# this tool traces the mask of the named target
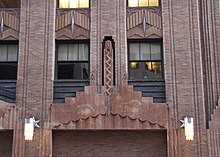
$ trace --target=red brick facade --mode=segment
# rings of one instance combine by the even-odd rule
[[[1,131],[0,134],[0,140],[1,138],[0,143],[0,156],[4,157],[8,157],[12,155],[12,151],[13,137],[13,132],[11,129],[10,131],[8,130],[6,131]]]
[[[116,131],[53,131],[53,157],[84,157],[91,156],[104,157],[102,156],[110,157],[114,156],[121,157],[136,157],[145,156],[154,157],[159,156],[163,157],[167,156],[167,152],[166,148],[167,144],[166,131]]]
[[[0,156],[7,157],[58,157],[89,156],[123,156],[156,157],[160,156],[175,157],[218,157],[220,153],[219,136],[220,128],[218,124],[220,120],[219,104],[220,95],[220,2],[216,0],[190,0],[186,1],[162,0],[160,8],[127,8],[127,0],[90,0],[90,9],[83,9],[57,10],[56,0],[21,0],[21,10],[13,12],[2,10],[0,16],[5,19],[3,35],[0,36],[1,40],[19,40],[19,49],[18,70],[16,92],[16,103],[10,103],[0,100]],[[133,90],[133,86],[128,85],[128,39],[134,39],[145,40],[158,38],[163,40],[163,56],[166,93],[166,103],[155,103],[152,97],[142,97],[141,92]],[[85,87],[84,92],[77,92],[75,97],[66,97],[64,103],[53,103],[55,72],[56,49],[55,40],[87,40],[90,39],[90,85]],[[115,66],[108,79],[105,75],[103,64],[103,41],[110,38],[114,42],[111,66]],[[33,141],[24,141],[24,119],[33,116],[40,120],[40,129],[35,129]],[[180,120],[187,115],[194,118],[194,141],[185,141],[184,128],[180,128]],[[142,14],[146,16],[147,30],[144,29]],[[108,88],[103,82],[110,78],[112,82]],[[71,21],[74,16],[76,22]],[[10,130],[13,130],[13,138]]]

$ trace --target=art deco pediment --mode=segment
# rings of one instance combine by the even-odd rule
[[[90,35],[90,18],[87,11],[82,10],[78,11],[73,10],[64,12],[61,13],[57,13],[56,24],[55,28],[56,34],[56,39],[89,39]]]
[[[5,11],[0,11],[0,39],[3,40],[18,40],[19,38],[19,28],[20,22],[19,15],[19,11],[15,10],[7,10]]]
[[[150,9],[132,10],[132,9],[128,11],[127,20],[127,38],[130,39],[151,38],[162,38],[162,18],[161,14],[160,9]]]

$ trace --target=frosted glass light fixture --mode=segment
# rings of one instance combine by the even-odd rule
[[[25,140],[31,141],[32,140],[33,140],[34,131],[34,127],[36,127],[40,128],[38,124],[36,123],[39,123],[40,120],[35,121],[35,118],[33,117],[31,118],[25,118],[24,134]]]
[[[193,118],[191,117],[187,117],[187,116],[182,120],[180,120],[183,124],[180,126],[185,128],[185,136],[187,141],[195,140],[194,139],[194,131],[193,122]]]

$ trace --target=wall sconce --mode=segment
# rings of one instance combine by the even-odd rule
[[[181,129],[183,126],[185,128],[185,132],[186,140],[189,141],[193,140],[194,138],[194,133],[193,122],[193,118],[192,117],[188,117],[186,116],[183,120],[179,120],[184,124],[181,125]]]
[[[25,140],[30,140],[28,141],[33,140],[34,128],[35,127],[40,128],[38,124],[36,124],[40,122],[40,120],[35,121],[35,118],[33,117],[31,118],[25,118],[25,122],[24,131]]]

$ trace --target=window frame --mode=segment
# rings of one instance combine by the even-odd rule
[[[56,82],[57,80],[61,81],[64,80],[77,81],[82,80],[80,81],[84,80],[86,81],[90,79],[90,40],[55,40],[56,45],[55,54],[55,78]],[[88,61],[83,60],[79,61],[78,60],[66,61],[58,61],[58,45],[60,44],[87,44],[88,46]],[[74,63],[88,63],[88,79],[58,79],[58,62],[61,63],[65,63],[69,64]]]
[[[131,81],[138,81],[155,80],[163,80],[164,78],[164,60],[163,56],[164,58],[163,51],[163,41],[162,43],[163,39],[161,38],[159,39],[143,39],[145,40],[141,39],[128,39],[127,42],[127,52],[128,50],[127,56],[128,54],[127,60],[128,64],[127,62],[128,70],[128,80]],[[161,78],[157,78],[141,79],[130,79],[130,62],[136,62],[140,63],[149,62],[161,62],[161,68],[162,72],[161,74]],[[161,56],[161,60],[153,60],[149,59],[141,60],[142,59],[136,60],[130,60],[130,44],[136,44],[134,43],[138,44],[145,43],[160,43],[161,51],[160,51],[161,53],[160,58]]]
[[[91,6],[90,2],[91,4],[90,0],[88,0],[89,2],[89,6],[85,8],[81,7],[83,8],[77,7],[79,8],[60,8],[59,5],[59,1],[61,0],[56,0],[57,4],[56,2],[56,8],[59,9],[68,9],[66,10],[71,9],[90,9],[90,4]]]
[[[16,65],[16,77],[14,78],[9,78],[1,79],[0,77],[0,81],[5,80],[17,80],[18,70],[18,66],[19,52],[19,44],[17,40],[13,41],[0,41],[0,45],[7,45],[7,51],[8,49],[8,45],[17,45],[17,53],[16,51],[17,55],[17,60],[15,61],[0,61],[0,66],[4,64],[12,64]]]
[[[154,7],[158,8],[156,7],[161,7],[161,0],[157,0],[159,1],[159,5],[157,6],[143,6],[129,7],[128,1],[130,0],[126,0],[127,6],[127,8],[147,8],[145,7],[150,8],[156,8]],[[140,0],[138,0],[138,1],[139,1]],[[148,1],[149,1],[150,0],[148,0]]]

